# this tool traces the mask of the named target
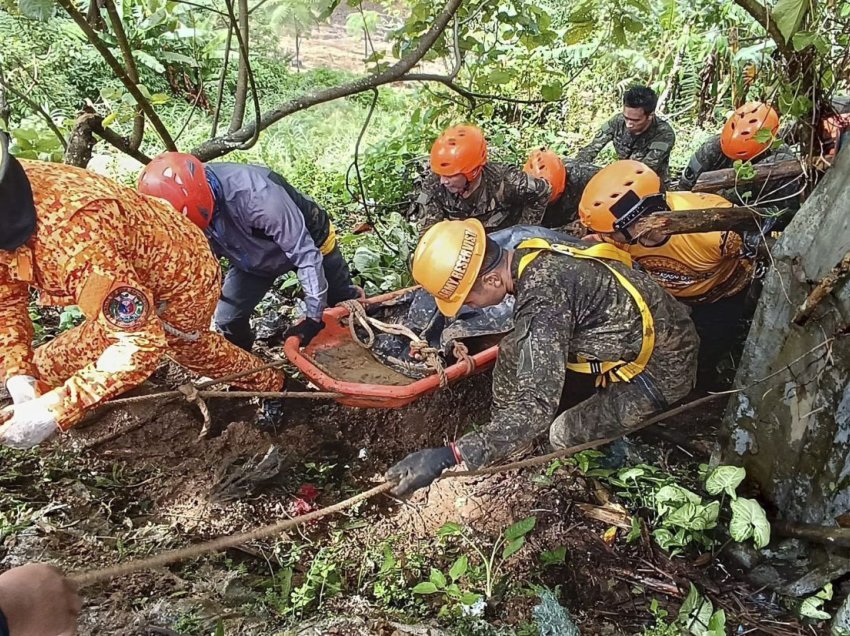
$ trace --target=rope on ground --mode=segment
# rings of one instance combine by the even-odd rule
[[[394,486],[394,482],[384,482],[372,488],[328,507],[293,518],[280,521],[249,531],[225,536],[199,544],[167,551],[153,556],[107,567],[71,574],[70,578],[77,586],[83,587],[125,576],[132,573],[161,567],[207,554],[221,551],[253,541],[278,535],[287,530],[343,511],[361,502],[388,491]],[[502,473],[546,464],[555,459],[564,458],[579,452],[607,444],[622,436],[639,430],[728,394],[720,393],[709,395],[672,409],[648,419],[618,436],[592,441],[529,459],[471,471],[452,471],[444,473],[440,479],[448,479]]]
[[[363,305],[358,300],[346,300],[338,304],[348,310],[349,314],[348,325],[352,339],[362,347],[366,349],[371,349],[375,341],[374,329],[390,334],[403,336],[411,340],[410,349],[411,353],[419,356],[433,369],[440,379],[440,387],[445,387],[448,383],[448,378],[439,355],[439,350],[429,345],[405,325],[388,323],[379,320],[368,316]],[[360,339],[356,331],[357,324],[368,334],[365,342]]]

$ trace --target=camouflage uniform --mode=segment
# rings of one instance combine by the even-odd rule
[[[485,165],[481,177],[481,182],[474,192],[467,198],[452,194],[441,185],[439,175],[431,173],[418,182],[414,189],[415,198],[411,211],[418,221],[422,232],[439,221],[473,218],[480,220],[488,232],[520,224],[527,225],[540,225],[550,194],[549,184],[544,180],[531,177],[518,168],[509,165],[491,162]]]
[[[796,209],[799,205],[799,198],[795,196],[800,185],[798,177],[790,179],[751,187],[741,184],[736,188],[732,188],[717,192],[737,205],[758,205],[759,199],[772,201],[777,208]],[[732,168],[734,161],[723,154],[720,143],[720,135],[715,135],[705,142],[692,156],[679,181],[677,191],[692,190],[701,173]],[[751,163],[766,165],[781,161],[797,159],[789,146],[784,144],[775,150],[769,150],[751,160]]]
[[[85,411],[140,384],[153,373],[164,354],[199,374],[215,377],[260,366],[263,361],[237,348],[209,329],[220,288],[220,268],[200,230],[162,201],[147,197],[93,173],[66,165],[21,161],[33,191],[38,224],[35,234],[17,250],[0,252],[0,379],[26,374],[41,380],[58,393],[59,405],[51,409],[61,430],[67,430],[82,418]],[[29,288],[38,289],[40,305],[79,306],[87,321],[32,352],[33,327],[28,312]],[[265,370],[233,383],[249,390],[275,391],[283,387],[284,377],[279,371]]]
[[[550,443],[560,448],[620,433],[689,393],[695,378],[698,339],[686,307],[664,292],[647,274],[611,262],[638,290],[653,314],[656,339],[654,351],[645,371],[628,382],[617,382],[597,391],[592,397],[567,410],[553,422],[567,376],[565,363],[575,355],[602,360],[636,360],[642,341],[642,323],[635,301],[605,266],[598,262],[543,252],[518,276],[518,262],[527,250],[515,251],[511,272],[515,283],[515,329],[502,340],[493,379],[494,400],[491,423],[461,438],[456,444],[467,465],[474,469],[508,456],[550,428]]]
[[[563,160],[567,171],[567,181],[565,189],[561,196],[547,207],[541,223],[543,227],[552,228],[561,227],[575,220],[578,215],[578,207],[581,197],[588,182],[600,169],[597,165],[570,160]]]
[[[576,156],[577,162],[592,163],[600,152],[609,142],[613,142],[614,148],[620,160],[630,159],[641,161],[657,173],[664,182],[668,178],[670,154],[675,143],[675,134],[670,124],[654,115],[653,120],[648,129],[642,133],[635,135],[628,131],[623,113],[613,117],[604,125],[593,139]]]

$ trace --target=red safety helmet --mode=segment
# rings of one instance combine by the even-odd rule
[[[487,143],[482,131],[475,125],[459,125],[447,129],[433,144],[430,155],[431,170],[438,175],[447,177],[461,174],[470,182],[474,181],[480,174],[487,162]]]
[[[191,154],[175,152],[165,152],[154,158],[143,170],[139,177],[138,190],[143,194],[160,198],[169,202],[178,211],[185,215],[196,225],[202,229],[207,229],[212,219],[214,204],[214,198],[212,190],[206,179],[204,167],[201,161]]]

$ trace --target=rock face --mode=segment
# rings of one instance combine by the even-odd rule
[[[742,465],[759,486],[764,499],[775,506],[778,518],[834,526],[836,518],[850,511],[850,286],[845,275],[802,325],[793,324],[793,318],[816,285],[838,265],[850,250],[850,151],[845,150],[782,235],[772,252],[774,262],[765,284],[736,379],[736,387],[750,387],[730,399],[720,440],[722,461]]]

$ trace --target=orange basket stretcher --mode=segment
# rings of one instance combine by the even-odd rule
[[[311,382],[322,390],[342,394],[336,401],[346,406],[365,408],[401,408],[440,388],[440,376],[435,373],[419,380],[410,378],[407,384],[377,384],[348,381],[334,377],[316,361],[316,357],[329,350],[350,345],[353,341],[346,319],[350,312],[342,306],[325,309],[323,316],[326,327],[303,350],[297,337],[289,337],[284,344],[284,352],[288,360],[298,368]],[[466,362],[461,360],[445,368],[445,375],[449,385],[473,374],[487,370],[494,365],[498,354],[498,345],[493,345],[470,356],[474,363],[473,368]],[[367,308],[383,304],[396,299],[416,288],[408,288],[366,299],[361,303]]]

